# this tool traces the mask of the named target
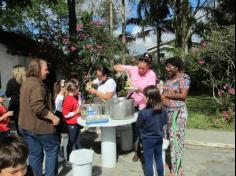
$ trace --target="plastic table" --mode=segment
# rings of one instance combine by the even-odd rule
[[[109,119],[109,122],[107,123],[102,123],[87,125],[85,120],[81,118],[78,119],[78,124],[85,127],[101,127],[101,139],[102,145],[101,143],[102,153],[102,167],[107,168],[113,168],[116,166],[117,160],[116,133],[116,127],[121,126],[128,125],[133,123],[137,121],[138,113],[135,113],[132,118],[125,120],[117,120]]]

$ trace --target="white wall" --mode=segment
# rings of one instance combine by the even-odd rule
[[[20,64],[26,67],[29,62],[30,58],[24,57],[21,56],[8,54],[6,51],[7,51],[6,47],[4,45],[0,44],[0,82],[1,80],[0,89],[1,89],[5,91],[6,87],[6,85],[8,81],[11,77],[11,71],[13,67],[14,66]]]

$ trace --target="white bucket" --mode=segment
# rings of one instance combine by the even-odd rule
[[[125,152],[130,151],[133,149],[133,136],[132,127],[130,126],[122,126],[124,127],[119,127],[118,129],[120,133],[120,139],[121,147],[121,151]]]
[[[92,176],[92,164],[94,152],[93,150],[82,149],[80,150],[76,150],[71,153],[70,158],[70,162],[72,165],[72,176]]]

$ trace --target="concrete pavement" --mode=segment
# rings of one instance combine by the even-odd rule
[[[186,142],[187,142],[185,150],[184,164],[186,176],[235,176],[235,149],[230,147],[235,146],[235,133],[233,132],[210,131],[202,130],[190,129],[186,129]],[[143,176],[142,166],[140,162],[134,163],[132,161],[133,153],[120,154],[118,158],[118,162],[116,168],[112,169],[106,169],[101,167],[101,158],[100,149],[101,151],[99,140],[100,136],[99,135],[92,145],[96,145],[96,153],[94,158],[93,167],[93,176]],[[71,176],[71,168],[67,168],[62,165],[60,169],[60,176]],[[169,170],[166,167],[167,175]],[[221,143],[221,146],[217,145]],[[90,143],[91,141],[86,144]]]
[[[186,144],[193,145],[211,147],[230,148],[235,148],[235,132],[216,131],[210,130],[189,129],[188,129],[186,131]]]

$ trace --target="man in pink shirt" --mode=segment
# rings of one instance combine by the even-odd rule
[[[131,80],[131,86],[138,89],[135,93],[134,91],[131,96],[134,100],[136,108],[140,110],[144,109],[145,107],[145,97],[143,93],[143,90],[147,87],[151,85],[156,85],[157,78],[155,73],[151,70],[152,57],[150,54],[146,53],[139,59],[139,62],[137,66],[119,65],[114,66],[115,71],[120,72],[128,73]],[[139,158],[138,153],[139,135],[139,131],[136,127],[136,123],[132,124],[133,128],[134,144],[135,155],[133,158],[134,162],[138,161]]]
[[[150,54],[146,53],[139,59],[139,61],[138,66],[118,65],[117,65],[113,68],[118,72],[125,72],[129,74],[131,81],[131,86],[138,89],[135,93],[134,91],[131,97],[134,99],[135,103],[135,106],[140,110],[144,109],[145,107],[145,101],[143,91],[145,88],[151,85],[156,85],[157,77],[156,79],[156,74],[150,69],[151,67],[152,58]]]

